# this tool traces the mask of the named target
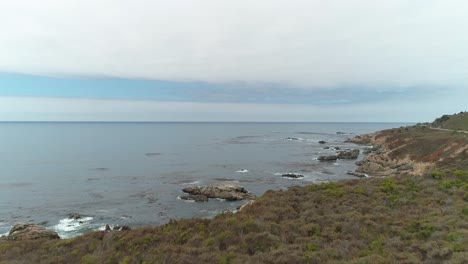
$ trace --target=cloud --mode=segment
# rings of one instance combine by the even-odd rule
[[[298,88],[317,89],[352,86],[377,87],[448,86],[464,86],[468,77],[468,34],[468,4],[464,1],[426,1],[323,0],[237,0],[233,1],[205,0],[156,1],[144,0],[68,0],[12,0],[0,2],[0,71],[45,75],[99,76],[224,83],[240,81],[251,83],[275,83]]]

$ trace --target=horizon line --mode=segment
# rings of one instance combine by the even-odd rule
[[[414,122],[392,121],[391,122],[385,121],[378,122],[374,121],[104,121],[85,121],[87,120],[79,121],[64,121],[66,120],[58,121],[20,121],[22,120],[14,121],[1,121],[0,119],[0,123],[371,123],[377,123],[400,124],[408,124],[427,123],[431,122]]]

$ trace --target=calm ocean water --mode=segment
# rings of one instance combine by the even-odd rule
[[[40,223],[50,229],[55,230],[64,238],[103,228],[105,224],[137,226],[162,224],[173,218],[210,217],[225,210],[234,210],[243,203],[212,200],[206,203],[189,202],[178,199],[184,187],[198,185],[229,183],[241,185],[258,196],[270,189],[276,190],[293,186],[350,178],[345,172],[355,169],[354,161],[339,160],[335,163],[319,162],[314,159],[323,154],[333,154],[334,150],[324,150],[323,146],[351,148],[356,146],[342,142],[348,137],[407,124],[385,123],[0,123],[0,234],[6,233],[15,222],[29,222]],[[295,172],[305,175],[303,179],[295,180],[282,178],[278,173]],[[87,216],[79,222],[66,219],[68,214],[74,212]],[[317,144],[321,140],[328,141],[326,145]],[[296,137],[300,140],[287,140],[288,137]],[[344,136],[335,132],[345,132]]]

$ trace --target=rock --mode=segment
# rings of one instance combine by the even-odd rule
[[[334,150],[341,150],[341,148],[339,147],[335,147]]]
[[[368,147],[366,147],[365,149],[364,147],[363,154],[367,154],[366,155],[371,153],[372,152],[372,148]]]
[[[285,173],[281,175],[283,176],[282,177],[292,178],[299,179],[297,178],[302,178],[305,176],[300,174],[294,173]]]
[[[351,139],[347,139],[345,142],[349,143],[362,144],[369,144],[371,141],[371,135],[364,135],[360,136],[358,135]]]
[[[330,155],[328,156],[321,156],[317,159],[320,161],[336,161],[338,159],[337,155]]]
[[[413,170],[414,167],[413,164],[409,163],[405,163],[401,164],[397,164],[396,166],[393,167],[399,171],[404,171]]]
[[[200,195],[202,194],[198,195],[188,195],[180,196],[181,199],[186,200],[192,200],[198,202],[206,202],[208,201],[208,197],[204,195]]]
[[[76,213],[71,213],[68,215],[68,219],[72,219],[77,220],[82,218],[82,216],[80,214]]]
[[[111,231],[111,229],[109,225],[110,224],[106,224],[105,229],[105,231]]]
[[[326,144],[328,142],[321,140],[317,142],[320,144]]]
[[[251,193],[244,189],[244,187],[235,185],[225,184],[227,185],[210,185],[203,187],[188,187],[183,189],[183,192],[188,193],[194,195],[202,195],[208,198],[217,198],[224,199],[229,201],[233,201],[247,199],[254,199],[255,195]]]
[[[357,159],[359,155],[360,151],[359,149],[352,149],[354,150],[344,151],[340,151],[337,156],[340,159]]]
[[[370,177],[367,174],[363,173],[356,172],[352,171],[348,171],[347,174],[350,175],[362,178],[366,177],[364,178]]]
[[[331,147],[327,146],[322,149],[331,149],[329,148]]]
[[[25,240],[46,239],[50,240],[55,239],[61,239],[56,232],[48,230],[41,226],[31,223],[16,223],[10,231],[7,237],[8,240]]]
[[[365,161],[367,162],[363,162],[355,172],[366,173],[373,175],[385,176],[386,175],[392,173],[387,171],[389,170],[387,169],[386,169],[381,165],[375,162],[369,161]]]
[[[128,226],[121,226],[117,225],[113,227],[113,230],[117,231],[130,230],[130,227]]]
[[[289,137],[285,139],[290,140],[294,140],[295,141],[300,140],[300,138],[294,137]]]
[[[344,132],[336,132],[337,135],[343,135],[347,133]]]

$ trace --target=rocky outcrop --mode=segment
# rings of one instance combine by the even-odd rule
[[[296,173],[285,173],[281,175],[282,177],[291,178],[297,179],[299,178],[303,178],[304,176],[304,175]]]
[[[324,156],[319,156],[318,160],[321,161],[336,161],[338,159],[337,155],[322,155]]]
[[[328,142],[321,140],[317,142],[320,144],[326,144]]]
[[[433,165],[426,162],[416,161],[413,159],[417,156],[410,157],[410,155],[395,155],[395,153],[404,153],[401,149],[407,146],[407,144],[413,140],[419,140],[409,136],[405,137],[396,135],[393,130],[387,130],[361,136],[357,136],[350,141],[357,144],[369,144],[373,146],[364,149],[364,154],[369,154],[363,159],[355,164],[359,166],[354,173],[364,175],[386,177],[384,176],[405,175],[420,175]]]
[[[360,150],[358,149],[354,149],[352,150],[340,151],[337,156],[339,160],[340,159],[357,159],[360,153]]]
[[[224,199],[230,201],[234,201],[246,199],[254,199],[255,195],[249,192],[242,186],[234,185],[226,184],[228,185],[210,185],[203,187],[188,187],[183,189],[183,192],[188,193],[192,195],[200,195],[205,196],[208,198],[215,198]]]
[[[8,240],[27,240],[46,239],[50,240],[55,239],[61,239],[56,232],[48,230],[41,226],[31,223],[16,223],[10,231],[7,237]]]
[[[71,213],[68,215],[68,219],[70,219],[77,220],[82,218],[82,216],[80,214],[76,213]]]

